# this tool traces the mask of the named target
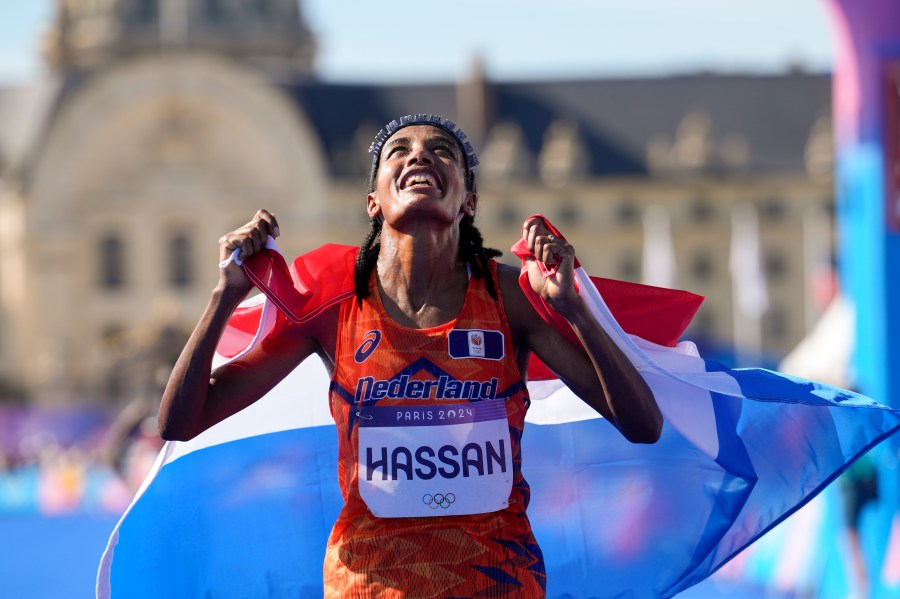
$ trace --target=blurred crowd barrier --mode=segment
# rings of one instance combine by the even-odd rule
[[[0,514],[36,514],[49,516],[83,514],[122,514],[153,464],[162,444],[156,432],[155,419],[144,406],[130,405],[120,412],[92,406],[56,408],[30,406],[0,407]]]

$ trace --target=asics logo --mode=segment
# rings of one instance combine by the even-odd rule
[[[363,341],[357,350],[354,357],[356,363],[362,363],[372,354],[379,344],[382,337],[381,331],[377,330],[371,330],[363,337]]]

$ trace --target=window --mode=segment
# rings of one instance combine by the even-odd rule
[[[699,282],[705,282],[710,280],[714,273],[714,265],[711,257],[706,251],[700,251],[695,253],[691,261],[690,268],[691,273],[694,279]]]
[[[772,341],[777,343],[783,341],[788,332],[788,319],[786,313],[782,310],[778,308],[774,308],[769,310],[765,317],[767,331],[768,335]]]
[[[637,223],[640,217],[640,213],[638,207],[634,201],[629,199],[625,199],[617,207],[615,213],[615,217],[619,224],[626,225],[633,225]]]
[[[788,267],[784,254],[778,251],[772,250],[768,252],[765,261],[765,270],[767,278],[775,280],[783,279],[787,273]]]
[[[511,202],[504,202],[498,211],[497,218],[500,224],[507,225],[518,223],[520,219],[517,207]]]
[[[560,224],[563,225],[573,225],[579,221],[580,215],[577,207],[574,202],[568,201],[563,201],[560,206],[557,212]]]
[[[628,281],[635,281],[638,279],[640,272],[640,262],[634,253],[629,253],[620,255],[617,266],[617,278]]]
[[[783,201],[778,198],[770,198],[761,203],[760,212],[763,219],[769,222],[778,222],[784,219],[786,215],[786,207]]]
[[[178,289],[184,289],[190,286],[193,279],[193,274],[191,266],[191,245],[190,240],[184,235],[179,234],[171,239],[169,245],[169,255],[168,272],[169,282],[172,287]]]
[[[697,224],[704,224],[712,221],[715,215],[715,210],[709,201],[705,199],[696,199],[691,204],[688,211],[691,221]]]
[[[100,278],[99,282],[102,287],[108,290],[116,290],[122,288],[125,283],[125,255],[124,244],[121,239],[113,235],[109,235],[100,240],[99,246],[99,268]]]

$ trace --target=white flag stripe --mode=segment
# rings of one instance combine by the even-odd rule
[[[722,372],[708,372],[702,369],[702,358],[697,362],[689,359],[692,345],[680,345],[674,348],[655,346],[659,349],[650,349],[650,344],[643,344],[647,349],[641,349],[630,336],[620,326],[583,269],[579,268],[575,271],[581,292],[593,314],[603,328],[639,371],[647,371],[672,380],[699,387],[711,392],[737,397],[744,397],[740,387],[733,378]],[[684,358],[684,371],[671,371],[662,366],[659,361],[677,360],[671,356],[681,354]]]
[[[269,393],[240,412],[202,433],[190,441],[178,443],[166,462],[171,462],[194,451],[245,438],[304,427],[334,425],[327,401],[330,380],[324,367],[318,359],[312,358],[304,361]],[[300,409],[296,403],[308,397],[322,398],[322,401],[306,401]]]
[[[643,348],[639,347],[632,336],[626,334],[611,313],[587,274],[580,268],[575,271],[581,292],[593,314],[605,331],[638,369],[653,392],[665,420],[712,458],[717,458],[719,448],[715,417],[710,391],[742,398],[741,388],[733,378],[724,373],[705,371],[703,359],[696,355],[696,347],[692,344],[680,344],[674,348],[660,346],[641,340]]]
[[[526,422],[544,425],[578,421],[601,418],[599,414],[573,393],[558,379],[528,382],[529,395],[533,401],[526,414]]]

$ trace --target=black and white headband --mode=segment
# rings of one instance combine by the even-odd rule
[[[403,128],[416,125],[428,125],[438,127],[452,134],[459,142],[466,155],[467,167],[473,170],[479,163],[475,151],[465,134],[455,123],[439,115],[423,114],[402,116],[399,120],[393,120],[389,123],[377,134],[368,151],[372,155],[375,162],[379,160],[380,154],[385,143],[394,133]]]

